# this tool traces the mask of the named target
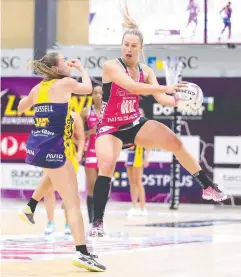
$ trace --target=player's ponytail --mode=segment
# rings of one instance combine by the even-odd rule
[[[56,70],[53,69],[53,67],[57,66],[60,53],[56,52],[52,52],[44,56],[42,59],[38,60],[33,60],[28,62],[28,68],[30,68],[36,73],[42,77],[42,78],[50,80],[53,79],[60,79],[65,77],[67,76],[65,76]]]
[[[121,13],[123,17],[123,21],[122,26],[124,30],[124,34],[122,38],[122,42],[126,34],[132,34],[137,36],[140,38],[141,46],[143,46],[143,41],[144,41],[142,32],[140,30],[136,22],[130,15],[128,7],[126,1],[123,2],[125,2],[123,7],[121,7]]]

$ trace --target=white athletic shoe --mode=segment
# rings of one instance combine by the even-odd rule
[[[103,220],[94,220],[93,225],[92,223],[91,228],[89,232],[89,236],[92,237],[103,237],[105,233],[104,230],[103,224]]]
[[[72,234],[70,229],[69,224],[66,223],[65,226],[64,235],[71,235]]]
[[[140,215],[143,216],[147,216],[148,214],[148,212],[146,208],[142,209],[141,210]]]
[[[46,229],[45,227],[44,235],[51,235],[56,231],[55,224],[52,222],[48,222]]]
[[[127,215],[130,217],[134,216],[138,216],[141,215],[141,210],[135,207],[132,207],[132,208],[128,210]]]

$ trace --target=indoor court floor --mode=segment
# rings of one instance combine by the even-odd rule
[[[224,208],[211,205],[181,205],[179,211],[172,211],[165,205],[156,203],[147,205],[149,213],[147,217],[127,217],[126,212],[130,207],[129,203],[110,202],[107,207],[105,224],[106,236],[102,238],[88,238],[88,246],[94,253],[99,255],[99,261],[106,265],[107,271],[103,273],[92,273],[75,267],[71,264],[74,253],[74,245],[71,237],[63,236],[64,226],[64,217],[59,202],[56,211],[56,220],[57,232],[52,236],[44,237],[43,232],[46,225],[46,217],[42,203],[37,207],[35,219],[37,223],[32,226],[24,223],[16,215],[18,208],[22,206],[24,202],[2,199],[1,204],[1,277],[26,277],[30,276],[41,277],[66,277],[98,275],[109,277],[148,277],[241,277],[241,215],[240,208]],[[83,213],[87,231],[88,225],[85,204],[82,200]]]

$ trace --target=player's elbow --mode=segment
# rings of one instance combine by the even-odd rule
[[[88,95],[92,93],[92,85],[90,84],[85,84],[81,83],[77,85],[72,91],[74,93],[82,95]]]
[[[20,113],[21,114],[25,111],[24,106],[21,102],[20,102],[17,108],[19,114]]]
[[[86,94],[89,94],[87,95],[91,94],[93,89],[91,84],[89,85],[87,85],[86,90]]]

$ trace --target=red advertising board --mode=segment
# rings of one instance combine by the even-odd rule
[[[2,133],[1,136],[1,159],[2,161],[7,160],[7,161],[14,160],[24,160],[26,155],[26,142],[28,138],[29,133]]]

